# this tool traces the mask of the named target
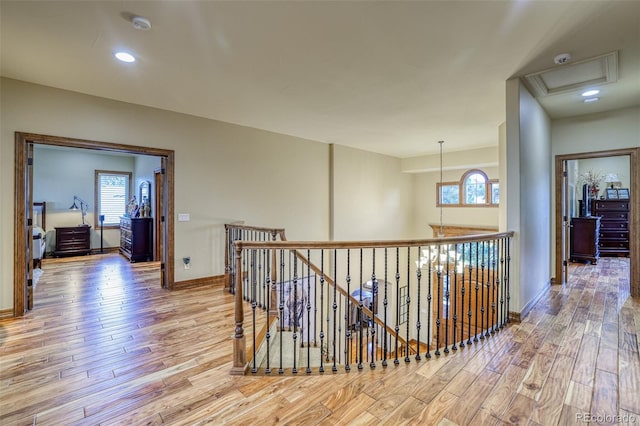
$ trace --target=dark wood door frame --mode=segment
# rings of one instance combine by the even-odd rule
[[[31,247],[31,233],[32,227],[28,224],[32,214],[32,179],[30,163],[29,147],[33,144],[49,145],[112,152],[154,156],[160,157],[164,167],[163,215],[165,219],[162,245],[163,249],[161,264],[161,278],[162,286],[169,289],[173,289],[175,284],[174,265],[174,224],[172,218],[174,214],[174,190],[175,154],[173,150],[70,138],[20,132],[15,132],[15,170],[14,241],[14,300],[13,313],[14,317],[23,315],[27,307],[27,287],[31,272],[28,266],[30,259],[29,251]]]
[[[555,274],[558,284],[564,284],[563,263],[562,251],[564,242],[563,233],[563,187],[562,183],[563,163],[568,160],[573,160],[621,156],[629,156],[630,162],[630,188],[633,188],[630,198],[630,220],[629,224],[630,230],[630,274],[629,279],[631,297],[640,297],[640,194],[636,189],[640,187],[640,168],[639,164],[640,154],[640,148],[628,148],[603,151],[559,155],[555,156],[555,229],[556,233],[555,256]]]
[[[154,246],[154,259],[158,260],[162,258],[164,235],[163,236],[164,231],[162,222],[163,216],[162,214],[155,214],[154,219],[154,227],[155,231],[154,236],[155,241]],[[163,181],[162,168],[154,170],[154,186],[155,190],[154,197],[154,208],[155,212],[160,212],[164,211],[163,200]]]

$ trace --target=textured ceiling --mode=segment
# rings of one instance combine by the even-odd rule
[[[577,61],[617,50],[619,82],[601,86],[600,102],[584,105],[578,92],[548,96],[539,100],[552,119],[640,105],[640,1],[626,1],[206,1],[1,1],[1,76],[99,96],[382,153],[403,158],[438,152],[437,140],[445,140],[449,151],[497,145],[498,125],[505,121],[505,80],[554,67],[553,57],[566,51]],[[135,30],[125,17],[140,14],[153,22],[150,31]],[[121,64],[111,54],[122,47],[138,55],[136,64]]]

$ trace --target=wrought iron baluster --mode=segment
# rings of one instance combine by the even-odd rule
[[[251,298],[252,316],[252,323],[253,329],[252,333],[253,349],[253,362],[252,373],[257,373],[256,346],[256,314],[257,302],[255,297],[255,293],[257,285],[256,278],[253,269],[252,272],[252,276],[250,280],[251,284],[251,288],[252,294]],[[250,250],[252,259],[256,254],[256,249]]]
[[[377,351],[378,343],[376,339],[376,321],[378,301],[378,284],[375,271],[376,271],[376,250],[374,247],[372,250],[372,274],[371,278],[372,288],[372,304],[371,311],[373,316],[370,320],[371,334],[371,344],[372,350],[370,364],[370,368],[376,368]]]
[[[280,320],[279,341],[280,339],[279,352],[279,365],[278,374],[284,374],[283,363],[283,331],[285,330],[284,317],[284,299],[285,287],[284,289],[285,275],[284,273],[285,269],[284,251],[282,248],[280,251],[280,300],[279,305],[280,317],[279,322]]]
[[[511,276],[511,240],[510,236],[507,240],[507,273],[505,281],[505,287],[507,290],[507,322],[512,322],[509,318],[509,304],[511,300],[511,290],[509,284],[509,279]]]
[[[486,249],[485,245],[485,241],[482,241],[481,269],[481,280],[480,284],[481,296],[481,305],[480,312],[481,322],[480,335],[480,339],[484,339],[485,321],[486,312],[485,307],[485,276],[489,273],[486,269],[485,257]]]
[[[461,297],[461,307],[460,311],[461,315],[460,314],[461,324],[461,334],[460,332],[461,337],[459,345],[461,347],[465,347],[464,334],[464,329],[465,307],[465,262],[464,264],[465,258],[465,252],[466,242],[461,244],[462,249],[461,256],[461,269],[462,273],[461,284],[461,289],[460,293]]]
[[[293,364],[292,373],[297,375],[297,366],[298,344],[297,340],[298,326],[298,322],[301,318],[298,317],[298,304],[302,303],[298,296],[298,284],[299,280],[298,273],[298,260],[294,253],[290,252],[293,258],[293,312],[289,308],[289,318],[290,324],[292,315],[293,315],[293,333],[292,337],[293,341]]]
[[[416,270],[417,284],[417,319],[416,323],[417,335],[417,347],[415,359],[418,361],[421,360],[420,349],[420,342],[421,322],[420,320],[421,316],[420,308],[421,298],[421,281],[422,275],[420,258],[421,254],[421,247],[418,245],[417,250],[418,266]]]
[[[473,277],[474,265],[477,266],[477,263],[473,263],[473,254],[472,245],[473,244],[469,243],[469,280],[468,291],[469,295],[468,302],[468,315],[467,313],[468,320],[467,327],[468,325],[467,339],[467,343],[469,346],[472,342],[471,320],[472,316],[472,295],[473,291],[471,285]]]
[[[447,251],[446,259],[445,280],[443,280],[443,311],[445,322],[445,329],[444,327],[445,334],[444,349],[444,353],[449,353],[448,343],[449,327],[449,319],[450,313],[449,298],[450,276],[450,255],[449,249],[450,247],[447,243],[446,253]]]
[[[432,335],[432,327],[431,320],[433,315],[432,308],[432,303],[433,273],[434,272],[432,267],[433,253],[432,254],[433,247],[429,245],[428,252],[428,277],[427,314],[427,337],[426,342],[427,346],[427,350],[425,355],[427,359],[431,358],[431,354],[430,350],[433,336]]]
[[[479,270],[478,266],[480,262],[479,242],[475,242],[476,254],[476,263],[475,261],[476,266],[475,271],[476,269],[476,286],[475,284],[476,296],[475,313],[474,317],[475,321],[474,337],[473,341],[478,343],[478,323],[479,301],[479,294],[481,279],[479,275]]]
[[[364,344],[363,337],[364,320],[363,309],[363,289],[362,285],[363,277],[363,250],[364,249],[360,248],[360,255],[359,278],[359,304],[357,313],[358,339],[358,359],[357,366],[358,370],[363,370],[363,348]]]
[[[323,373],[324,371],[325,346],[324,337],[324,314],[325,310],[324,305],[324,289],[325,277],[324,272],[325,268],[324,261],[324,249],[320,250],[321,263],[320,288],[320,335],[319,333],[320,341],[320,351],[321,349],[319,372]],[[328,349],[327,351],[327,357],[328,355]]]
[[[458,288],[457,290],[458,280],[458,264],[459,260],[458,255],[458,245],[457,242],[454,246],[454,258],[453,277],[454,275],[453,284],[453,309],[449,311],[453,313],[452,318],[452,345],[451,349],[456,352],[457,348],[457,314],[458,310],[457,301]]]
[[[437,303],[437,312],[435,324],[436,326],[436,349],[434,353],[437,356],[441,355],[439,348],[440,348],[440,338],[441,312],[442,300],[441,291],[443,283],[442,274],[442,267],[443,267],[441,258],[442,248],[440,242],[437,247],[437,263],[436,267],[437,287],[436,299]]]
[[[500,324],[500,328],[503,328],[505,323],[505,293],[506,295],[505,288],[505,243],[506,239],[502,238],[500,241],[500,271],[501,275],[500,296],[500,316],[499,320]]]
[[[388,343],[387,322],[388,296],[388,250],[386,246],[384,249],[384,298],[383,302],[384,312],[384,321],[383,344],[384,350],[382,363],[383,367],[387,366]]]
[[[491,245],[492,253],[491,259],[492,271],[491,307],[491,324],[491,334],[495,334],[495,331],[497,331],[497,306],[496,302],[497,298],[498,279],[497,272],[497,240],[493,240]]]
[[[266,322],[267,326],[266,333],[266,358],[267,362],[265,371],[266,375],[271,373],[269,356],[270,358],[270,348],[271,330],[269,326],[271,318],[271,313],[272,293],[271,266],[270,262],[271,258],[271,253],[269,250],[265,250],[266,287],[265,291],[266,295],[266,299],[265,303],[266,307]]]
[[[400,283],[399,262],[399,247],[396,247],[396,272],[395,276],[396,280],[396,316],[395,327],[394,329],[396,334],[395,339],[395,355],[394,364],[397,365],[399,364],[398,353],[399,350],[398,345],[399,330],[400,316],[400,294],[399,287],[400,289],[399,281]]]
[[[347,272],[346,279],[347,295],[345,298],[345,364],[345,371],[350,371],[352,336],[351,330],[352,326],[349,318],[351,311],[351,303],[349,295],[351,294],[350,285],[351,280],[350,271],[350,249],[347,249]]]
[[[333,326],[333,362],[332,371],[337,372],[337,358],[336,349],[337,335],[337,310],[338,306],[337,293],[337,281],[333,287],[334,295],[333,306],[332,304],[334,317]],[[337,249],[334,249],[334,261],[333,263],[334,269],[333,273],[334,281],[337,277]]]
[[[307,274],[306,278],[307,284],[307,298],[306,302],[307,322],[307,366],[306,370],[307,374],[311,374],[311,337],[310,333],[311,315],[311,279],[310,266],[311,256],[309,248],[307,251]],[[304,329],[301,333],[301,339],[303,339]],[[304,341],[301,341],[301,344],[304,345]],[[303,270],[305,265],[302,265]],[[303,282],[304,284],[304,277]]]
[[[410,290],[411,274],[410,270],[411,266],[410,261],[410,247],[407,247],[407,284],[406,303],[407,307],[406,330],[406,344],[405,359],[404,359],[406,363],[410,362],[409,352],[410,350],[410,294]]]

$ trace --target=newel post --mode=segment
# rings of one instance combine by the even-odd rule
[[[246,344],[243,327],[244,316],[243,309],[243,293],[241,265],[242,248],[236,244],[234,257],[235,269],[235,291],[234,295],[235,315],[235,330],[233,340],[233,366],[231,372],[232,375],[244,375],[246,368]]]

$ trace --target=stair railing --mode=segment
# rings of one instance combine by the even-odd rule
[[[232,295],[235,291],[236,266],[233,257],[233,242],[242,240],[249,241],[286,241],[285,230],[281,228],[258,227],[241,224],[225,224],[226,243],[225,248],[225,287]],[[362,306],[363,314],[375,321],[379,326],[384,327],[384,332],[389,334],[399,341],[400,347],[408,350],[410,354],[416,353],[417,349],[405,341],[397,332],[386,325],[365,306]],[[321,273],[320,269],[312,263],[299,251],[295,251],[296,256],[306,265],[317,274]],[[256,288],[257,307],[262,308],[266,306],[265,296],[266,292],[263,288]],[[337,285],[336,289],[342,297],[350,299],[351,304],[356,305],[360,302]],[[275,304],[275,297],[271,297],[271,316],[277,316],[277,310]],[[335,281],[329,276],[324,274],[324,280],[330,286],[335,286]],[[247,271],[247,261],[245,257],[240,270]],[[244,300],[250,300],[247,295],[249,292],[246,288],[243,294]],[[271,270],[275,273],[277,265],[273,264]],[[249,260],[250,264],[256,265],[255,260]],[[246,285],[249,281],[245,279],[241,281]],[[275,275],[271,279],[272,283],[276,281]],[[264,252],[257,255],[265,256]],[[262,265],[259,259],[257,265]],[[255,276],[257,271],[253,271]]]
[[[275,228],[251,226],[240,224],[225,224],[225,289],[233,294],[234,290],[236,270],[234,260],[233,243],[240,240],[247,241],[267,241],[286,240],[285,235],[285,230],[282,228]]]
[[[271,239],[236,240],[231,243],[235,297],[235,321],[233,374],[272,372],[275,366],[280,374],[288,370],[295,374],[303,367],[307,374],[323,371],[331,364],[331,371],[349,371],[353,363],[361,370],[366,362],[372,368],[394,362],[417,360],[454,351],[489,337],[506,325],[509,320],[509,287],[510,243],[513,233],[500,233],[471,236],[423,240],[340,242],[301,242],[285,241],[283,232],[272,234]],[[245,324],[245,300],[251,303],[250,324]],[[249,330],[251,345],[247,348],[245,328]],[[283,241],[276,241],[274,236],[279,235]]]

